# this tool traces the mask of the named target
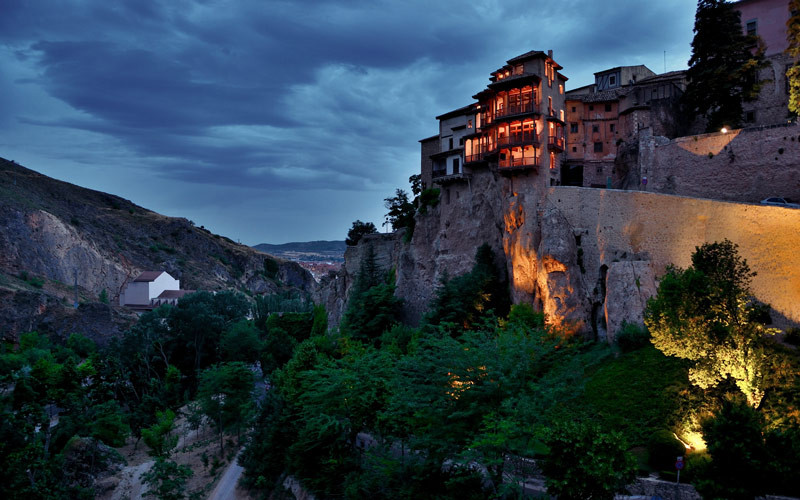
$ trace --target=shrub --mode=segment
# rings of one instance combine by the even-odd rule
[[[356,246],[360,240],[364,235],[377,233],[377,230],[375,226],[372,222],[363,222],[359,220],[355,220],[347,234],[346,243],[347,246]]]
[[[787,328],[784,340],[788,344],[796,346],[800,346],[800,328],[795,327],[791,328]]]
[[[675,437],[671,431],[665,430],[660,430],[653,433],[649,438],[647,447],[649,456],[648,461],[649,465],[654,469],[659,471],[670,470],[674,470],[674,465],[677,457],[685,455],[686,451],[685,446]]]
[[[646,328],[641,325],[633,323],[624,322],[618,331],[616,337],[616,342],[619,348],[624,352],[630,352],[646,346],[650,344],[650,335]]]
[[[440,198],[440,188],[430,188],[423,190],[419,197],[419,210],[418,210],[420,214],[427,214],[427,207],[434,207],[439,204]]]

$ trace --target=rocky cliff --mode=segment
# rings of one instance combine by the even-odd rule
[[[146,270],[164,270],[181,281],[181,288],[208,290],[236,289],[249,293],[274,293],[284,290],[297,290],[308,294],[316,288],[316,283],[308,272],[295,263],[276,258],[212,233],[186,219],[167,217],[148,210],[120,197],[83,188],[47,177],[12,162],[0,158],[0,321],[0,333],[6,338],[15,338],[19,333],[33,329],[62,333],[72,328],[89,329],[96,337],[105,332],[113,334],[115,329],[102,326],[106,314],[110,324],[124,324],[129,313],[112,307],[103,312],[85,306],[76,312],[71,308],[75,294],[74,283],[78,285],[78,302],[95,303],[104,290],[111,304],[116,304],[126,282]]]
[[[645,304],[657,289],[657,278],[670,263],[685,267],[696,246],[727,238],[740,246],[740,251],[757,273],[752,288],[757,298],[773,305],[777,327],[800,323],[800,237],[800,210],[692,198],[644,192],[568,187],[544,187],[534,172],[507,177],[487,170],[473,172],[469,179],[443,186],[439,205],[417,216],[414,236],[407,244],[400,235],[376,235],[347,250],[345,268],[325,280],[320,292],[335,324],[346,304],[346,298],[365,248],[371,245],[386,269],[394,269],[397,277],[397,295],[405,300],[405,319],[413,324],[421,318],[442,275],[458,276],[472,268],[476,248],[486,242],[494,248],[506,268],[513,303],[529,303],[546,314],[550,323],[594,338],[612,340],[624,322],[642,323]]]

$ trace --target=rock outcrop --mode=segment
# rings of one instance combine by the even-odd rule
[[[164,270],[181,281],[181,288],[207,290],[237,289],[254,294],[268,294],[291,290],[308,296],[318,286],[312,275],[296,263],[276,258],[215,234],[183,218],[167,217],[145,209],[117,196],[82,188],[44,176],[14,163],[0,159],[0,309],[0,335],[13,341],[19,333],[35,329],[65,335],[74,331],[86,332],[99,340],[102,330],[111,336],[130,322],[125,311],[73,307],[77,284],[78,302],[95,303],[104,290],[111,304],[116,304],[125,284],[144,270]]]

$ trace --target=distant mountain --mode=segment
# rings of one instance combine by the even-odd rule
[[[19,333],[37,329],[43,333],[69,334],[73,331],[83,331],[95,337],[113,333],[113,328],[101,327],[99,319],[84,320],[70,307],[74,301],[74,284],[77,279],[79,302],[94,306],[79,309],[96,310],[100,316],[127,315],[129,310],[101,305],[98,299],[103,291],[113,306],[127,282],[147,270],[163,270],[180,280],[182,289],[217,290],[236,289],[250,294],[289,291],[312,292],[317,286],[311,274],[297,263],[271,256],[216,234],[184,218],[167,217],[146,209],[118,196],[88,189],[47,177],[0,157],[0,336],[13,341]]]
[[[346,245],[344,240],[338,241],[322,241],[296,242],[280,244],[270,244],[264,243],[253,246],[254,248],[269,254],[289,260],[297,261],[312,262],[326,261],[340,263],[344,261],[344,253],[346,249]]]

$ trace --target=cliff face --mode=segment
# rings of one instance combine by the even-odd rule
[[[457,276],[472,269],[476,248],[485,242],[492,246],[506,269],[513,303],[528,303],[547,314],[549,322],[594,338],[612,340],[624,322],[642,323],[645,304],[658,288],[656,278],[671,264],[686,267],[696,246],[726,238],[738,244],[740,252],[757,274],[752,287],[757,298],[772,305],[777,326],[800,323],[800,234],[800,210],[698,199],[636,191],[540,186],[534,174],[505,177],[487,170],[474,172],[470,180],[443,186],[439,205],[418,216],[412,242],[405,243],[399,235],[368,238],[347,252],[345,268],[322,284],[332,324],[336,323],[346,305],[346,296],[367,245],[372,245],[384,268],[396,269],[397,295],[405,300],[405,320],[413,324],[421,318],[443,275]]]
[[[0,334],[12,339],[22,332],[38,329],[57,334],[72,328],[91,329],[90,325],[103,323],[95,310],[92,321],[81,319],[90,310],[86,308],[72,309],[76,280],[80,302],[96,302],[104,289],[111,305],[116,304],[126,282],[146,270],[164,270],[181,281],[181,288],[204,290],[236,289],[250,293],[274,293],[289,289],[309,294],[315,290],[316,283],[310,274],[296,263],[278,259],[197,227],[187,219],[167,217],[145,209],[117,196],[86,189],[47,177],[0,158],[0,308]],[[124,325],[127,312],[113,309],[109,317]]]

